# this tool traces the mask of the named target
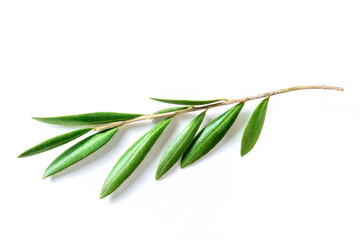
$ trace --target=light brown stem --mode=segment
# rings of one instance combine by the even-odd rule
[[[101,131],[131,123],[145,120],[149,120],[157,118],[169,117],[184,113],[192,112],[200,110],[208,109],[225,105],[233,104],[257,99],[285,93],[298,90],[315,89],[332,90],[341,91],[345,90],[341,87],[330,86],[322,85],[315,85],[311,86],[299,86],[282,89],[277,90],[260,94],[242,98],[231,100],[225,100],[218,102],[206,105],[198,106],[190,106],[189,108],[176,111],[167,113],[155,114],[145,115],[132,119],[119,122],[116,122],[105,125],[99,127],[95,127],[94,130]]]

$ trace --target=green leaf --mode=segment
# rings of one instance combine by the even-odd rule
[[[182,158],[181,163],[181,168],[185,167],[193,163],[209,152],[213,148],[214,148],[219,141],[223,138],[232,125],[236,119],[242,108],[245,103],[239,103],[215,119],[211,122],[197,135],[188,148]]]
[[[193,119],[179,135],[175,139],[169,146],[162,157],[157,168],[156,175],[156,181],[165,174],[181,157],[189,146],[196,134],[205,116],[206,110],[199,115]]]
[[[118,131],[118,127],[101,132],[97,133],[84,139],[71,147],[58,156],[48,167],[45,172],[42,178],[45,178],[54,174],[70,166],[83,159],[97,150],[107,143],[114,135]]]
[[[134,143],[121,157],[117,162],[107,177],[104,183],[101,191],[100,198],[103,198],[107,196],[117,189],[133,172],[139,165],[145,157],[167,126],[170,122],[172,118],[167,118],[156,125],[149,131]]]
[[[168,108],[157,111],[152,114],[158,114],[172,112],[185,109],[187,109],[190,107],[175,107],[171,108]]]
[[[135,118],[141,116],[142,114],[121,113],[111,112],[95,112],[93,113],[88,113],[76,115],[61,116],[55,117],[33,117],[33,119],[38,120],[38,121],[50,124],[61,125],[80,125],[99,124],[127,120]]]
[[[81,129],[69,132],[49,139],[44,141],[29,149],[25,151],[17,157],[20,158],[27,157],[44,152],[50,150],[67,143],[85,134],[91,130],[91,128],[83,128],[85,129]]]
[[[243,156],[250,152],[255,145],[259,137],[262,130],[265,119],[268,104],[269,100],[269,96],[268,98],[264,99],[257,107],[251,116],[246,126],[242,137],[241,146],[241,156]]]
[[[225,100],[227,99],[223,99],[205,100],[182,100],[166,99],[154,98],[150,98],[153,100],[165,103],[175,104],[180,105],[201,105],[213,103]]]

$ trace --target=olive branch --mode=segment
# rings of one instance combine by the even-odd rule
[[[119,159],[105,180],[99,198],[104,198],[113,192],[129,177],[142,161],[170,122],[173,117],[184,113],[205,110],[194,118],[170,144],[159,161],[155,176],[156,180],[160,178],[167,172],[181,159],[181,169],[199,160],[218,144],[232,126],[244,105],[246,101],[265,98],[255,109],[246,125],[242,136],[240,153],[242,157],[252,150],[258,139],[263,127],[270,96],[298,90],[317,89],[345,91],[340,87],[315,85],[313,86],[300,86],[282,89],[256,95],[233,100],[225,99],[203,100],[180,100],[152,98],[152,100],[183,106],[163,109],[152,114],[142,114],[107,112],[99,112],[53,117],[32,117],[36,120],[50,124],[74,126],[103,124],[93,127],[78,129],[46,140],[27,150],[18,156],[20,158],[35,155],[55,148],[71,141],[91,131],[95,133],[80,141],[63,152],[49,165],[42,178],[46,178],[61,171],[85,158],[105,145],[115,134],[121,126],[135,122],[160,118],[165,118],[135,142]],[[213,120],[197,134],[208,109],[231,104],[236,104],[234,106]]]

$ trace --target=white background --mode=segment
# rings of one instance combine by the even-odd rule
[[[360,106],[359,102],[360,56],[360,4],[358,0],[248,1],[149,0],[113,1],[37,1],[1,0],[0,5],[1,154],[0,182],[1,188],[0,221],[0,239],[243,239],[360,239],[360,175],[359,138]],[[344,86],[345,92],[312,90],[271,97],[262,135],[254,149],[244,158],[240,158],[240,142],[244,124],[259,101],[248,102],[230,131],[217,147],[196,164],[180,171],[179,164],[160,181],[154,181],[156,166],[167,145],[196,114],[190,114],[176,117],[134,174],[110,197],[99,200],[100,189],[107,175],[122,153],[155,123],[145,122],[122,128],[106,146],[88,158],[49,179],[41,180],[43,172],[53,159],[73,143],[33,157],[21,159],[15,157],[24,150],[46,139],[68,131],[73,128],[52,126],[33,121],[30,116],[52,116],[100,111],[151,113],[168,105],[150,101],[148,97],[202,99],[223,98],[237,98],[286,87],[313,84]],[[230,107],[209,110],[204,125]]]

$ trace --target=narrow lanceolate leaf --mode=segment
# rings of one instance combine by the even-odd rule
[[[81,129],[66,133],[49,139],[44,141],[29,149],[25,151],[17,157],[21,158],[30,156],[44,152],[50,150],[67,143],[85,134],[91,130],[91,128],[83,128],[85,129]]]
[[[205,116],[206,111],[205,111],[199,115],[192,120],[187,126],[175,139],[169,146],[162,157],[157,168],[156,175],[156,181],[165,174],[181,157],[189,146],[196,134]]]
[[[44,174],[43,179],[54,174],[70,166],[83,159],[97,150],[107,143],[114,135],[117,132],[118,128],[114,128],[106,131],[95,134],[79,142],[68,149],[61,154],[49,165]]]
[[[180,105],[203,105],[217,102],[222,101],[227,99],[223,99],[205,100],[183,100],[169,99],[151,98],[153,100],[165,103],[175,104]]]
[[[268,104],[269,100],[269,96],[268,98],[264,99],[257,107],[251,116],[246,126],[242,137],[241,146],[241,156],[243,156],[250,152],[255,145],[259,137],[262,130],[265,119]]]
[[[152,114],[158,114],[172,112],[185,109],[187,109],[190,107],[175,107],[171,108],[168,108],[157,111]]]
[[[38,120],[38,121],[50,124],[61,125],[83,125],[98,124],[114,122],[132,119],[141,116],[142,114],[123,113],[109,112],[95,112],[93,113],[89,113],[74,115],[63,116],[51,117],[33,117],[33,119]]]
[[[104,183],[101,191],[100,198],[103,198],[107,196],[117,189],[133,172],[138,166],[142,161],[170,122],[171,118],[167,118],[159,123],[134,143],[122,156],[115,165],[107,177]]]
[[[197,135],[188,148],[182,158],[181,163],[182,168],[191,164],[198,160],[216,146],[216,145],[225,135],[232,125],[236,119],[242,108],[245,103],[240,103],[230,109],[211,122]]]

